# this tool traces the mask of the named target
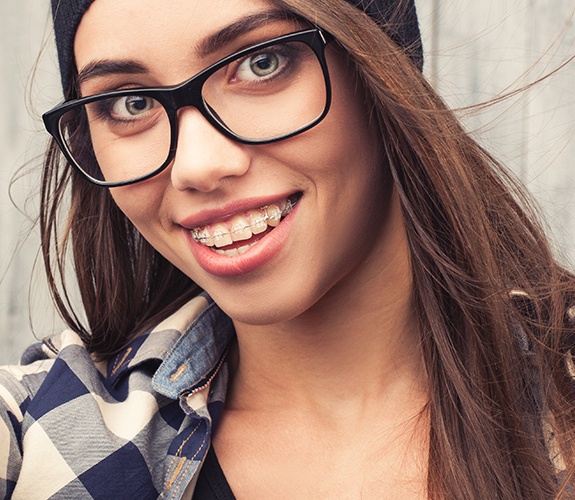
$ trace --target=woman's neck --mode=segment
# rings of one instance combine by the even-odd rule
[[[340,283],[302,315],[283,323],[263,326],[235,323],[238,339],[237,347],[231,361],[232,373],[228,407],[248,409],[293,406],[305,407],[307,411],[328,412],[333,415],[334,408],[342,412],[354,411],[363,416],[371,404],[380,411],[385,401],[393,401],[393,407],[400,405],[412,406],[416,400],[418,409],[425,398],[425,373],[420,346],[418,322],[414,309],[412,282],[406,241],[403,231],[394,228],[380,254],[373,256],[361,268]]]
[[[420,344],[419,323],[415,311],[407,244],[397,204],[391,209],[390,222],[378,236],[378,249],[304,313],[282,323],[263,326],[236,322],[237,343],[230,357],[231,379],[225,408],[216,430],[213,443],[226,475],[238,497],[252,498],[357,497],[359,491],[371,498],[425,499],[427,470],[429,425],[427,408],[428,394]]]

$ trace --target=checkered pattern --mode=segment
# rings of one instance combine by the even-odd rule
[[[212,424],[221,413],[227,384],[227,368],[224,360],[226,349],[234,333],[231,321],[207,296],[199,296],[145,335],[141,336],[108,363],[94,362],[75,333],[66,330],[59,336],[35,345],[26,350],[22,366],[0,368],[0,497],[17,499],[122,498],[138,499],[159,498],[174,499],[191,495],[202,462],[209,447]]]
[[[209,447],[211,434],[223,408],[228,379],[225,354],[234,334],[232,322],[207,296],[201,294],[145,335],[139,337],[108,363],[93,362],[77,335],[69,331],[31,347],[26,352],[21,366],[0,368],[0,497],[26,500],[95,498],[106,499],[191,498],[201,465]],[[545,426],[544,434],[559,481],[566,472],[550,426]],[[517,334],[526,355],[531,353],[526,337],[518,329]],[[575,323],[575,307],[568,314]]]

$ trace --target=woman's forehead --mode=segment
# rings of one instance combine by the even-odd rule
[[[69,91],[75,71],[74,61],[78,61],[79,44],[74,44],[78,27],[88,9],[90,21],[83,24],[98,27],[93,30],[96,37],[83,36],[82,47],[101,48],[113,56],[113,49],[124,46],[126,38],[134,37],[138,41],[148,40],[152,44],[159,33],[174,31],[179,22],[174,23],[170,17],[176,15],[178,20],[186,23],[188,27],[187,34],[208,26],[214,27],[226,22],[226,18],[244,9],[264,9],[279,1],[271,0],[230,0],[223,2],[219,0],[176,0],[172,1],[102,0],[51,0],[55,34],[62,84],[65,92]],[[345,0],[372,17],[393,40],[405,49],[421,70],[423,62],[423,54],[414,0]],[[315,20],[324,10],[312,0],[303,0],[299,6],[310,9],[309,19]],[[334,1],[329,10],[343,8],[342,1]],[[147,32],[143,35],[133,32],[137,28]],[[100,19],[100,24],[95,22],[93,18]],[[174,47],[178,46],[180,42],[175,42]],[[165,36],[160,41],[166,41]]]
[[[272,28],[287,21],[286,14],[273,3],[263,0],[96,0],[86,12],[77,30],[74,47],[75,58],[79,72],[86,65],[98,60],[125,61],[136,61],[147,66],[165,68],[168,63],[174,65],[174,72],[191,70],[190,65],[197,60],[200,65],[196,70],[202,69],[202,58],[212,53],[216,58],[227,54],[228,45],[234,50],[241,48],[233,45],[235,38],[240,40],[248,34],[255,31],[264,37],[268,28],[270,36],[278,35]]]
[[[128,49],[173,43],[172,48],[177,49],[179,45],[178,41],[184,42],[188,45],[212,35],[243,18],[260,15],[259,24],[266,22],[266,13],[280,10],[273,3],[265,0],[95,0],[83,16],[77,31],[74,48],[77,57],[90,52],[100,52],[110,54],[120,53],[124,48]],[[269,16],[272,21],[275,16]]]

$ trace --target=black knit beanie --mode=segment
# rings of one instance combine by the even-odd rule
[[[390,37],[400,46],[404,48],[417,66],[421,71],[423,64],[423,54],[419,28],[414,0],[408,0],[404,2],[405,6],[402,12],[396,13],[398,0],[347,0],[371,16]],[[62,82],[64,90],[68,89],[74,64],[73,44],[76,31],[83,15],[93,0],[51,0],[55,35]]]

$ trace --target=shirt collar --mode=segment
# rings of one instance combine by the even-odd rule
[[[184,392],[191,392],[202,387],[208,383],[218,370],[227,351],[228,346],[235,334],[232,321],[215,303],[211,302],[201,313],[194,318],[174,345],[153,377],[152,385],[159,392],[174,399]]]
[[[200,294],[155,327],[148,333],[137,338],[111,360],[108,365],[108,380],[113,386],[126,373],[145,363],[154,363],[159,367],[155,372],[152,382],[154,389],[160,393],[174,399],[186,392],[190,392],[207,384],[217,371],[225,355],[227,348],[235,333],[231,319],[219,308],[207,294]]]

